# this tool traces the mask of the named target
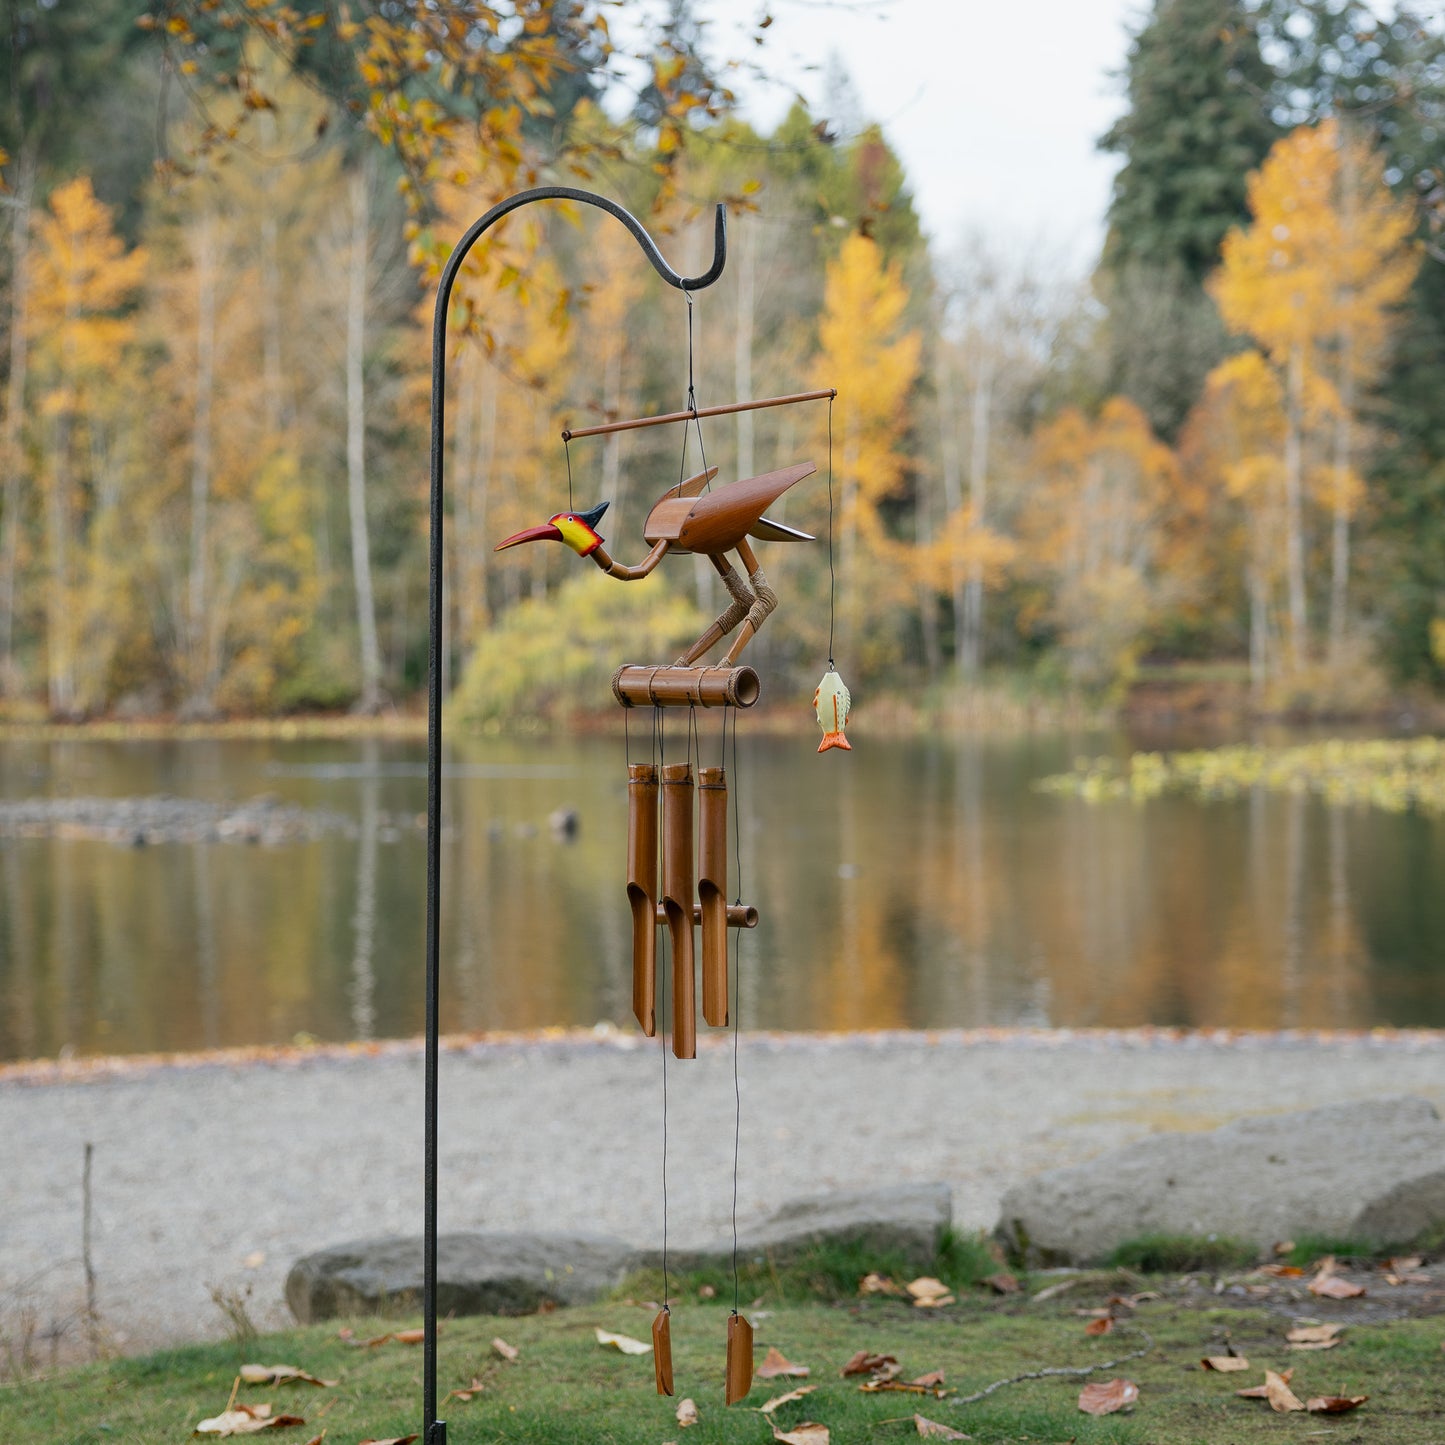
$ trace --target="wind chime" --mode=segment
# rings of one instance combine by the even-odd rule
[[[657,1037],[659,993],[665,991],[668,969],[659,978],[659,933],[670,955],[671,1051],[679,1061],[696,1058],[697,965],[700,952],[702,1017],[712,1028],[734,1027],[734,1069],[737,1064],[736,951],[730,971],[728,931],[755,927],[758,912],[739,897],[728,903],[729,785],[725,765],[703,766],[696,709],[722,708],[722,754],[725,762],[729,716],[733,721],[733,772],[737,775],[736,711],[756,704],[761,691],[758,674],[739,659],[778,603],[751,543],[814,541],[811,535],[766,516],[769,505],[818,469],[810,460],[713,488],[719,467],[706,465],[701,418],[823,400],[829,402],[829,516],[830,612],[832,605],[832,389],[698,409],[693,378],[693,297],[688,290],[688,385],[686,410],[565,431],[570,508],[497,544],[497,551],[535,540],[558,540],[620,582],[644,579],[670,554],[707,556],[731,598],[728,607],[671,663],[623,663],[612,676],[612,691],[623,709],[652,708],[652,757],[643,763],[628,759],[628,826],[626,894],[632,917],[632,1007],[644,1035]],[[634,566],[615,561],[598,530],[607,502],[581,511],[570,505],[572,440],[677,422],[685,426],[679,479],[654,503],[642,527],[648,553]],[[740,1310],[735,1252],[733,1309],[728,1318],[725,1395],[729,1406],[746,1397],[753,1381],[752,1327]],[[669,1304],[667,1300],[666,1130],[666,1041],[663,1036],[663,1302],[651,1328],[657,1393],[673,1395]],[[833,666],[831,616],[828,669],[813,698],[824,736],[818,750],[845,748],[849,695]],[[666,760],[664,709],[689,708],[685,761]],[[689,430],[696,431],[702,470],[686,477]],[[733,640],[718,663],[705,662],[708,653],[730,636]],[[736,1164],[739,1133],[735,1132],[733,1229],[736,1242]],[[730,972],[735,998],[729,1007]]]

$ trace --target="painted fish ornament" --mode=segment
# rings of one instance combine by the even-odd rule
[[[814,701],[815,713],[824,735],[817,752],[835,748],[852,749],[843,733],[849,717],[851,704],[849,691],[836,671],[830,667],[815,690]]]

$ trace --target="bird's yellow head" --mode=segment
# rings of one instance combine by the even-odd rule
[[[553,515],[546,524],[517,533],[498,544],[494,550],[499,551],[523,542],[547,539],[561,541],[581,556],[586,557],[596,550],[604,541],[596,529],[609,504],[605,502],[583,512],[563,512]]]

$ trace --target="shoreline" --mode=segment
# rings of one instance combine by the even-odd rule
[[[759,1030],[741,1033],[743,1043],[767,1048],[950,1047],[1020,1046],[1047,1049],[1073,1045],[1122,1050],[1173,1047],[1223,1049],[1356,1046],[1414,1052],[1445,1049],[1445,1028],[1256,1029],[1140,1025],[1127,1027],[1009,1026],[941,1029],[892,1029],[843,1031]],[[0,1061],[0,1085],[42,1086],[134,1079],[165,1070],[302,1067],[308,1063],[422,1057],[426,1043],[420,1035],[385,1039],[229,1046],[216,1049],[85,1055]],[[560,1026],[526,1030],[483,1030],[443,1034],[439,1039],[440,1055],[461,1055],[480,1049],[608,1049],[631,1053],[657,1048],[655,1041],[607,1023],[589,1028]],[[715,1032],[697,1038],[699,1054],[733,1049],[732,1034]]]
[[[13,1337],[26,1321],[80,1343],[85,1298],[83,1154],[93,1144],[91,1250],[100,1316],[114,1349],[129,1354],[227,1333],[211,1291],[242,1300],[258,1329],[287,1325],[284,1275],[301,1255],[352,1240],[421,1233],[423,1052],[414,1038],[381,1044],[14,1065],[0,1069],[0,1130],[9,1158],[0,1180],[0,1333]],[[787,1202],[833,1191],[938,1181],[948,1184],[959,1230],[992,1229],[1003,1193],[1020,1178],[1094,1157],[1155,1132],[1207,1130],[1238,1119],[1382,1096],[1418,1095],[1445,1111],[1445,1031],[1264,1034],[1151,1030],[982,1030],[921,1033],[743,1035],[738,1070],[742,1117],[737,1220],[744,1230]],[[661,1054],[657,1042],[597,1030],[449,1037],[440,1061],[440,1229],[605,1234],[643,1247],[661,1230]],[[669,1066],[669,1226],[679,1249],[725,1235],[731,1203],[735,1093],[731,1039],[701,1044],[696,1062]]]

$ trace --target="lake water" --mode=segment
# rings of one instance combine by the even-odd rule
[[[1445,1026],[1445,821],[1268,796],[1207,805],[1179,798],[1095,805],[1034,791],[1034,781],[1085,754],[1128,752],[1123,736],[856,742],[853,754],[816,756],[809,738],[750,737],[744,720],[736,770],[742,897],[761,911],[759,928],[741,934],[741,1017],[744,1028],[825,1029],[1034,1025],[1292,1027]],[[418,741],[99,742],[0,743],[0,796],[134,796],[162,793],[225,801],[266,793],[354,818],[355,834],[268,847],[229,843],[132,847],[69,839],[0,839],[0,1059],[290,1042],[300,1033],[324,1040],[416,1035],[423,1018],[425,744]],[[626,759],[621,739],[462,742],[449,748],[443,871],[444,1030],[630,1023],[630,916],[625,902]],[[575,842],[554,838],[548,816],[568,807],[579,817]],[[703,763],[719,762],[715,720],[701,739]],[[681,757],[682,728],[673,722],[669,755]]]

